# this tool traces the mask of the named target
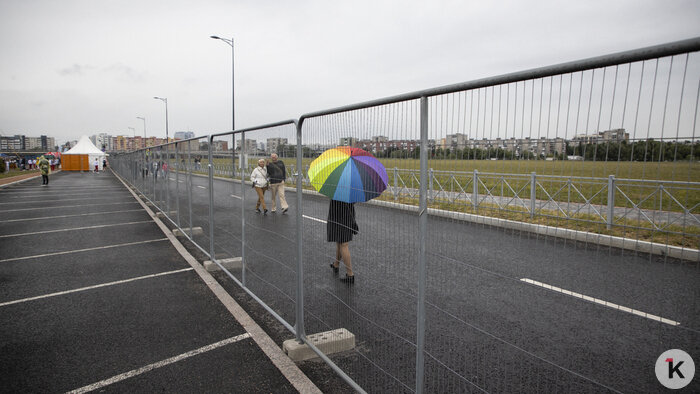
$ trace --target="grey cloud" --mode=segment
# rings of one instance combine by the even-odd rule
[[[83,76],[89,70],[95,68],[88,65],[73,64],[72,66],[59,70],[59,74],[63,76]]]
[[[103,69],[106,73],[114,74],[120,81],[135,82],[143,82],[145,77],[144,73],[138,71],[128,66],[121,63],[115,63]]]

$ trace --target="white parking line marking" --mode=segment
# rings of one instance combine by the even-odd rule
[[[112,205],[127,204],[138,204],[134,201],[132,202],[106,203],[104,204],[84,204],[80,205],[62,206],[41,207],[39,208],[26,208],[18,209],[4,210],[0,210],[0,213],[5,212],[26,211],[30,210],[53,209],[64,208],[83,207]]]
[[[37,198],[41,198],[46,199],[46,193],[39,193],[41,192],[34,193],[24,192],[22,193],[15,193],[11,195],[7,192],[3,197],[3,199],[18,199]],[[78,196],[83,197],[87,194],[85,193],[61,193],[60,197]],[[110,195],[114,195],[120,193],[124,194],[126,196],[131,196],[127,192],[117,189],[112,190],[114,191],[108,191]],[[30,195],[16,196],[12,196],[15,194],[28,194]],[[70,198],[70,200],[75,200],[75,198]],[[53,198],[52,201],[56,201]]]
[[[245,333],[194,350],[136,369],[90,385],[79,388],[67,393],[70,394],[86,393],[139,375],[161,367],[163,367],[185,359],[194,356],[246,339],[250,337],[250,333]]]
[[[23,221],[42,220],[60,218],[76,217],[81,216],[101,215],[108,214],[116,213],[133,212],[137,212],[139,211],[144,212],[143,209],[139,208],[140,209],[126,210],[112,211],[100,212],[81,214],[63,215],[46,217],[32,218],[15,219],[7,220],[3,220],[3,222],[16,222]]]
[[[0,263],[14,261],[52,256],[68,254],[89,251],[127,246],[149,243],[156,242],[165,241],[169,238],[161,238],[157,239],[144,241],[133,242],[121,244],[111,245],[99,247],[90,248],[60,252],[29,256],[4,259],[0,260]]]
[[[1,205],[16,204],[30,204],[43,203],[46,201],[42,201],[41,200],[37,201],[24,201],[10,202],[0,203]],[[112,199],[114,198],[113,194],[108,197],[101,197],[85,199],[88,201],[105,200]],[[69,201],[73,202],[77,199],[74,198],[70,199],[53,199],[51,200],[52,202],[57,201]],[[131,197],[125,194],[123,198],[131,200]]]
[[[239,199],[239,200],[242,199],[240,196],[234,195],[232,193],[231,197],[233,197]]]
[[[605,301],[592,297],[553,286],[526,278],[521,278],[520,280],[530,284],[545,288],[550,290],[586,300],[608,307],[657,321],[674,326],[680,325],[680,322],[675,321],[651,314]]]
[[[206,189],[206,187],[198,185],[196,186],[199,188]]]
[[[327,223],[327,221],[320,219],[315,218],[310,216],[304,215],[302,215],[302,217],[307,219],[323,223]]]
[[[57,296],[78,292],[104,287],[131,282],[139,280],[157,277],[167,275],[189,271],[193,270],[193,267],[183,269],[165,272],[138,277],[96,285],[58,292],[11,301],[0,303],[0,307],[20,303],[41,299]]]
[[[5,238],[22,236],[42,234],[59,232],[90,229],[118,226],[137,224],[149,223],[153,223],[152,220],[145,220],[147,221],[142,221],[123,223],[90,226],[64,229],[48,230],[26,233],[14,234],[4,235],[0,235],[0,238]]]

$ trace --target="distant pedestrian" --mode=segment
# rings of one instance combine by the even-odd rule
[[[99,172],[99,160],[96,158],[94,161],[93,166],[94,164],[94,172],[97,173]]]
[[[269,178],[269,188],[271,192],[271,212],[276,212],[276,198],[278,194],[283,214],[287,212],[288,206],[285,196],[285,189],[286,169],[283,161],[278,159],[278,155],[274,152],[271,156],[271,160],[267,165],[267,171]]]
[[[154,179],[157,180],[158,173],[160,165],[160,162],[154,161],[153,162],[153,169]]]
[[[355,218],[354,203],[349,203],[333,200],[330,201],[327,223],[327,242],[336,242],[336,257],[334,262],[330,264],[335,273],[338,273],[341,259],[346,267],[346,276],[340,279],[341,281],[349,284],[354,282],[354,275],[349,248],[349,243],[359,231]]]
[[[103,171],[107,166],[107,162],[106,159],[103,159],[102,166]]]
[[[264,193],[268,187],[268,177],[265,160],[261,158],[258,162],[258,166],[253,170],[251,174],[250,179],[253,184],[253,187],[258,195],[258,199],[256,203],[256,207],[255,210],[260,214],[260,206],[262,206],[265,216],[268,211],[265,202],[264,197]]]
[[[42,178],[42,185],[44,186],[48,186],[49,182],[50,165],[48,159],[47,159],[43,156],[41,156],[38,162],[38,166],[41,172]]]

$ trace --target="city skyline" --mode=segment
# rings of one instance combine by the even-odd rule
[[[552,1],[532,1],[503,4],[402,1],[399,13],[395,2],[361,2],[350,5],[304,1],[293,4],[277,3],[264,5],[210,1],[199,2],[196,8],[183,3],[144,3],[136,14],[124,2],[100,3],[80,1],[3,2],[0,6],[0,44],[6,51],[5,61],[0,66],[0,135],[53,135],[58,144],[94,133],[142,134],[165,137],[165,107],[152,97],[168,97],[170,130],[230,131],[231,124],[231,50],[210,38],[211,34],[235,39],[236,127],[243,128],[296,117],[309,112],[450,84],[699,36],[697,20],[700,4],[692,1],[665,3],[624,1],[612,3],[600,1],[565,5]],[[302,18],[308,23],[291,23]],[[145,117],[147,125],[135,118]],[[54,38],[47,47],[46,37]],[[589,20],[598,21],[594,29]],[[361,20],[363,29],[355,28]]]

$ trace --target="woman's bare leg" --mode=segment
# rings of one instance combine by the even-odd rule
[[[338,243],[338,252],[344,263],[346,267],[346,276],[353,276],[354,274],[352,268],[351,256],[349,249],[349,241],[344,243]]]
[[[333,261],[333,266],[336,268],[338,268],[340,263],[341,258],[340,243],[336,243],[336,257],[334,263]]]

